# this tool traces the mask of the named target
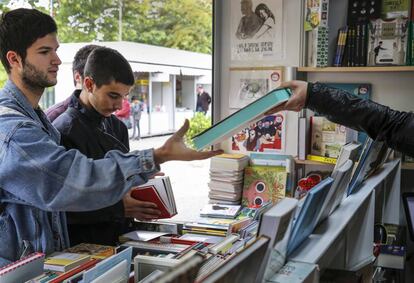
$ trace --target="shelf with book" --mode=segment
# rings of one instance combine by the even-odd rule
[[[326,72],[333,73],[338,72],[336,73],[347,72],[414,72],[414,66],[377,66],[375,67],[326,67],[322,68],[312,67],[299,67],[298,70],[300,72],[304,72],[308,73],[315,72]]]
[[[374,222],[381,221],[388,223],[399,224],[399,212],[392,207],[399,207],[400,197],[400,160],[394,160],[385,164],[379,173],[370,177],[359,191],[345,199],[335,212],[319,225],[306,241],[302,243],[291,256],[288,260],[294,260],[298,261],[318,264],[321,269],[330,268],[336,268],[348,270],[356,270],[364,263],[371,262],[373,258],[372,253],[373,234]],[[376,215],[375,211],[378,204],[382,211],[382,219],[376,219]]]

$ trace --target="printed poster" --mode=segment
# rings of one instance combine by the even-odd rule
[[[233,63],[238,61],[279,60],[284,57],[283,34],[283,0],[243,0],[239,1],[231,1],[231,49],[231,59]]]
[[[268,93],[270,91],[278,87],[282,81],[282,69],[276,68],[265,70],[251,68],[251,69],[245,68],[247,69],[230,69],[230,82],[229,105],[230,108],[242,108]]]
[[[271,115],[267,116],[253,123],[238,133],[232,136],[232,144],[231,146],[232,150],[242,152],[240,153],[271,151],[280,153],[284,152],[285,146],[285,136],[286,114],[284,111]]]

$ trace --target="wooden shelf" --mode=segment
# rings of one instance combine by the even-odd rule
[[[414,163],[410,163],[404,162],[401,164],[401,169],[410,170],[414,170]]]
[[[323,68],[305,67],[299,67],[298,70],[300,72],[414,72],[414,66],[384,66],[382,67],[327,67]]]

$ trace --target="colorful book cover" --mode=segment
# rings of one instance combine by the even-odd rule
[[[369,23],[368,27],[369,31],[368,54],[368,59],[367,66],[384,65],[405,65],[407,53],[408,31],[409,22],[408,19],[398,18],[394,20],[387,20],[378,19]]]
[[[381,17],[381,18],[386,19],[394,19],[400,17],[406,18],[409,17],[410,10],[411,0],[397,0],[399,1],[391,0],[382,0]]]
[[[267,116],[250,124],[243,130],[232,136],[232,150],[243,152],[262,152],[266,149],[278,152],[283,152],[285,147],[285,131],[286,117],[285,112],[280,112],[276,114]]]
[[[255,207],[259,207],[265,203],[270,201],[274,203],[285,197],[286,193],[287,173],[285,167],[277,166],[250,166],[245,168],[244,184],[243,189],[242,203],[244,206]]]
[[[311,143],[310,154],[320,156],[332,158],[338,158],[341,148],[344,145],[348,142],[353,140],[354,133],[356,139],[356,132],[346,128],[347,127],[331,122],[327,118],[320,116],[312,116],[311,119]]]

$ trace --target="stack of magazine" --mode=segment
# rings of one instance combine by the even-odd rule
[[[210,173],[210,179],[209,185],[210,191],[209,193],[210,203],[233,204],[240,204],[243,185],[243,176],[244,168],[248,165],[249,157],[242,154],[224,154],[211,158]]]

